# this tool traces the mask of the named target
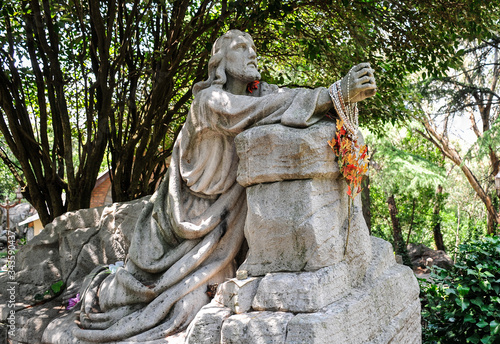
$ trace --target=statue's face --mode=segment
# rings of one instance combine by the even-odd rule
[[[226,73],[232,77],[247,83],[260,79],[260,74],[257,69],[256,49],[252,39],[248,36],[244,36],[240,35],[233,39],[227,48],[225,57],[226,61]]]

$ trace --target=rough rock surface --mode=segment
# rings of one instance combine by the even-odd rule
[[[434,250],[428,247],[423,244],[418,244],[408,243],[408,252],[409,256],[414,268],[426,268],[433,265],[439,267],[448,269],[453,265],[453,261],[444,251],[440,250]],[[429,258],[433,260],[429,262]]]
[[[368,343],[373,344],[391,343],[406,344],[421,344],[419,286],[410,268],[395,263],[391,245],[380,238],[371,237],[371,243],[374,254],[367,274],[362,284],[349,290],[349,294],[341,295],[319,309],[306,311],[297,311],[295,306],[301,304],[302,294],[295,294],[297,301],[288,310],[283,306],[278,312],[275,305],[292,296],[293,292],[316,293],[316,299],[327,299],[332,291],[331,284],[318,284],[312,288],[306,284],[298,284],[290,290],[291,284],[279,283],[271,286],[265,282],[266,278],[276,281],[277,276],[298,282],[312,277],[312,272],[269,274],[260,281],[259,288],[264,293],[272,288],[274,304],[263,304],[256,299],[263,296],[255,296],[253,305],[259,304],[260,312],[253,307],[247,313],[233,314],[222,322],[221,343],[255,344],[253,343],[312,344],[339,343],[352,344]],[[207,318],[201,318],[191,324],[192,330],[200,327],[207,330]],[[228,309],[214,300],[208,307],[213,314],[215,306],[224,310]],[[217,333],[218,326],[209,328]],[[323,271],[317,275],[325,275],[328,271]],[[228,290],[223,284],[220,290]],[[224,284],[235,283],[230,281]]]
[[[321,179],[305,179],[253,185],[247,188],[247,198],[248,208],[247,221],[245,225],[245,235],[249,243],[249,256],[240,269],[245,270],[252,276],[262,276],[269,272],[290,271],[312,271],[338,262],[343,253],[343,240],[341,230],[347,216],[347,211],[332,212],[331,208],[346,209],[342,207],[341,192],[335,180]]]
[[[228,308],[222,307],[217,302],[213,301],[211,303],[201,309],[197,314],[192,323],[194,324],[198,324],[198,326],[190,326],[187,331],[186,337],[187,339],[185,344],[209,344],[220,343],[221,337],[221,331],[223,322],[232,314],[231,310]]]
[[[31,206],[29,203],[21,203],[9,209],[9,213],[10,223],[11,229],[15,227],[18,223],[22,222],[25,219],[30,216],[30,212]],[[0,221],[3,225],[5,230],[6,220],[6,211],[5,209],[1,209],[3,216],[0,217]]]
[[[420,343],[420,316],[419,289],[412,272],[409,268],[399,265],[395,265],[377,280],[368,282],[361,287],[354,289],[350,295],[326,307],[323,311],[312,313],[299,313],[288,325],[286,344],[308,343],[312,344],[333,343],[406,343]],[[414,323],[418,324],[418,331],[406,331],[406,326],[414,327]],[[413,285],[407,285],[409,281],[413,281]],[[397,336],[401,338],[397,341],[393,338]]]
[[[287,326],[289,322],[294,316],[292,313],[280,312],[252,312],[241,314],[237,314],[230,317],[222,324],[222,331],[221,344],[272,344],[285,343]]]
[[[269,273],[261,280],[252,303],[253,310],[266,310],[295,312],[314,312],[330,304],[344,296],[351,290],[350,276],[347,264],[342,262],[335,265],[323,268],[313,272],[291,273]]]
[[[347,186],[344,180],[338,178],[338,165],[335,161],[335,156],[327,143],[335,133],[335,123],[327,121],[323,121],[306,129],[296,129],[277,124],[251,128],[238,135],[235,140],[240,160],[238,171],[238,181],[247,186],[247,199],[248,211],[245,226],[245,236],[249,245],[248,257],[239,269],[247,271],[250,276],[262,276],[270,272],[314,271],[324,267],[331,266],[343,260],[347,261],[352,274],[357,275],[351,280],[355,285],[364,275],[371,251],[366,224],[362,216],[360,198],[354,202],[348,240],[347,238],[348,218],[348,205]],[[345,253],[346,240],[349,245]]]
[[[238,314],[247,312],[252,309],[252,303],[257,292],[261,278],[252,277],[242,280],[234,279],[234,278],[225,283],[221,284],[217,291],[214,301],[227,307],[234,313]]]
[[[316,125],[306,128],[292,128],[279,125],[270,125],[249,129],[238,135],[235,139],[236,148],[240,157],[237,180],[241,185],[246,186],[275,181],[317,178],[336,179],[339,174],[339,168],[332,157],[332,153],[325,139],[330,140],[336,128],[335,123],[324,121],[320,126]]]
[[[64,313],[65,301],[76,294],[78,287],[83,279],[96,265],[113,263],[124,260],[130,244],[129,239],[133,231],[137,217],[148,198],[131,202],[96,208],[82,210],[62,215],[46,226],[42,232],[20,249],[16,256],[15,280],[18,284],[16,291],[16,336],[10,339],[15,343],[40,343],[43,330],[54,317]],[[41,295],[50,290],[52,284],[59,281],[64,281],[66,288],[62,295],[47,303],[38,306],[40,301],[35,299],[35,295]],[[8,296],[5,286],[9,275],[0,275],[0,303],[1,321],[5,320],[8,314],[7,300]]]

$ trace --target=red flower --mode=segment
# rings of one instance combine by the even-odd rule
[[[253,93],[253,90],[258,89],[258,86],[260,82],[257,80],[254,81],[247,84],[247,90],[249,93]]]

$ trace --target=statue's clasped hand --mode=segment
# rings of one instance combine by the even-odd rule
[[[374,74],[374,69],[371,68],[369,63],[361,63],[351,68],[351,69],[344,77],[341,81],[341,90],[343,99],[347,103],[353,103],[358,102],[375,95],[376,93],[376,84]]]

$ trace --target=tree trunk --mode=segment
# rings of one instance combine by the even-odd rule
[[[494,234],[495,232],[495,217],[489,212],[487,212],[487,234],[490,235]]]
[[[414,218],[416,206],[416,200],[417,199],[413,198],[412,205],[412,212],[411,216],[410,225],[408,232],[406,243],[407,246],[409,243],[410,238],[412,231],[414,223]]]
[[[397,254],[403,254],[404,243],[402,235],[402,231],[398,217],[398,210],[395,201],[394,195],[392,195],[387,198],[387,202],[390,215],[393,229],[393,235],[395,250]]]
[[[433,226],[433,230],[435,246],[437,250],[441,250],[445,251],[445,249],[442,232],[441,231],[441,224],[440,211],[442,207],[443,189],[441,185],[438,185],[436,192],[436,202],[434,207],[433,218],[434,225]]]
[[[500,223],[500,217],[492,202],[492,198],[485,191],[474,174],[463,161],[459,154],[453,147],[449,145],[449,140],[444,134],[440,134],[436,131],[428,117],[422,121],[422,122],[428,134],[418,131],[422,136],[431,142],[448,158],[457,166],[459,167],[478,196],[485,205],[488,213],[488,221],[487,234],[494,234],[494,221],[498,224]]]

